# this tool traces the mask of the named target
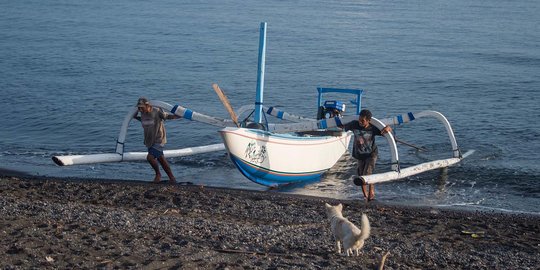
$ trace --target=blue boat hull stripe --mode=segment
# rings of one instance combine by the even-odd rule
[[[233,155],[230,155],[231,159],[241,173],[253,182],[267,186],[273,187],[290,184],[297,183],[303,183],[312,181],[316,181],[320,180],[321,175],[327,170],[305,173],[290,174],[267,170],[267,169],[248,163]]]

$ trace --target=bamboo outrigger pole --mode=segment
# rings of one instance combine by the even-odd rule
[[[107,153],[84,155],[77,155],[55,156],[52,157],[53,161],[59,166],[78,165],[84,164],[103,163],[146,160],[147,152],[127,152],[122,154],[114,153]],[[163,155],[167,158],[186,156],[217,151],[223,151],[225,148],[223,143],[209,145],[171,150],[165,150]]]
[[[133,118],[133,116],[136,111],[136,107],[133,107],[126,115],[122,124],[117,140],[115,152],[109,153],[103,153],[84,155],[75,155],[53,156],[52,159],[57,165],[62,166],[101,163],[145,160],[148,152],[124,152],[124,145],[129,124]],[[221,127],[233,126],[237,125],[231,121],[198,113],[179,105],[173,105],[160,101],[149,101],[152,105],[168,111],[173,114],[180,116],[186,119]],[[186,156],[217,151],[225,151],[225,146],[221,143],[216,144],[179,149],[169,150],[164,150],[165,158]]]
[[[459,162],[464,158],[474,153],[474,149],[469,151],[462,155],[462,157],[437,160],[416,165],[405,168],[403,168],[398,171],[391,171],[384,173],[375,174],[362,176],[359,177],[362,183],[368,184],[372,184],[386,182],[404,178],[424,172],[435,169],[448,167],[453,165]]]

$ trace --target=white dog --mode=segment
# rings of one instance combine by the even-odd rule
[[[357,257],[359,255],[359,251],[364,245],[365,240],[370,236],[370,224],[366,215],[362,213],[361,224],[361,229],[358,229],[355,225],[345,218],[343,217],[342,213],[343,205],[332,206],[327,203],[325,203],[327,215],[330,220],[331,230],[335,237],[338,254],[341,254],[341,250],[340,241],[342,244],[347,256],[351,256],[355,249]]]

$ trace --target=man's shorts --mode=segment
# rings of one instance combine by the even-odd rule
[[[148,148],[148,154],[153,156],[153,157],[157,159],[161,157],[164,154],[163,151],[164,148],[163,145],[159,144],[154,144],[152,147]]]
[[[365,159],[358,159],[358,163],[357,172],[358,176],[368,175],[372,174],[375,168],[375,164],[378,157],[377,155],[371,155],[371,156]],[[354,183],[354,184],[359,186],[363,184],[359,181],[356,181],[356,177]]]

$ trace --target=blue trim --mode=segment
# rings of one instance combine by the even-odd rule
[[[268,170],[258,166],[246,162],[231,154],[230,156],[232,161],[242,174],[250,180],[256,183],[270,187],[274,187],[297,183],[313,181],[318,181],[326,170],[322,171],[311,172],[300,174],[289,174]]]
[[[358,95],[363,93],[363,90],[361,89],[347,89],[331,88],[327,88],[319,87],[317,88],[320,94],[321,93],[333,92],[342,93],[346,93]]]
[[[267,111],[266,113],[271,115],[274,108],[275,107],[270,107]]]
[[[397,115],[398,124],[402,124],[403,123],[403,119],[402,115]]]
[[[341,127],[342,125],[341,119],[338,117],[334,117],[336,124],[337,127]]]
[[[327,127],[327,122],[326,120],[323,120],[319,121],[319,128],[324,129],[328,128]]]
[[[408,114],[410,121],[413,121],[415,118],[412,112],[409,112]]]
[[[184,113],[184,116],[183,117],[187,119],[192,120],[193,111],[192,111],[188,109],[186,109]]]
[[[178,105],[176,105],[171,109],[171,113],[175,114],[177,109],[178,109]]]
[[[284,112],[282,111],[278,111],[277,116],[277,118],[282,119],[283,119]]]

